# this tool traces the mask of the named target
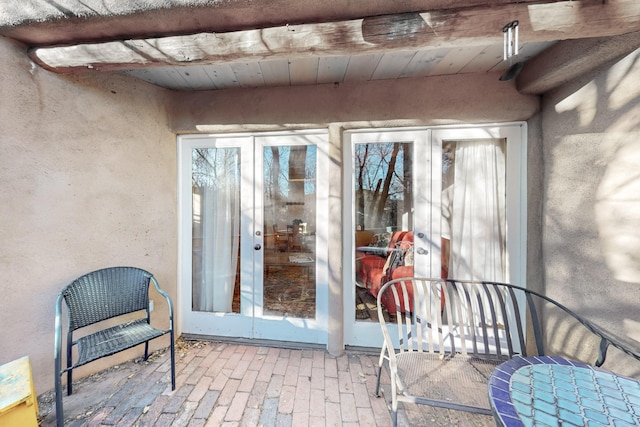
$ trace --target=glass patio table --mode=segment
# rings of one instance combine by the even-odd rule
[[[640,380],[621,376],[608,371],[579,362],[553,356],[525,357],[516,357],[496,367],[489,379],[489,398],[493,414],[498,425],[509,426],[630,426],[640,425]]]

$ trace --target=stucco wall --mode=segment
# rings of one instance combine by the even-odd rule
[[[0,38],[0,146],[2,150],[0,157],[0,272],[0,294],[3,298],[0,313],[0,364],[27,355],[31,358],[37,393],[53,388],[53,352],[54,306],[58,292],[75,277],[98,268],[116,265],[135,265],[155,273],[162,286],[175,298],[177,270],[177,216],[175,135],[168,130],[164,101],[167,92],[122,76],[96,75],[89,77],[63,77],[44,71],[29,62],[22,47]],[[88,365],[84,373],[105,367],[101,362]],[[142,351],[137,349],[121,356],[121,360],[133,358]],[[156,311],[166,309],[157,303]],[[167,346],[168,341],[156,345]]]
[[[345,84],[272,88],[232,89],[216,92],[176,92],[170,106],[171,128],[177,132],[216,132],[266,130],[312,127],[325,127],[332,123],[348,128],[360,128],[394,126],[416,126],[503,122],[527,120],[539,110],[539,97],[520,95],[512,82],[499,82],[499,72],[475,75],[469,74]]]
[[[527,288],[544,294],[544,268],[542,248],[542,210],[544,173],[541,113],[537,114],[528,120],[527,151],[527,264],[526,278]]]
[[[546,293],[602,326],[635,342],[636,349],[640,348],[640,87],[640,49],[624,58],[545,95],[543,99],[544,181],[543,242]],[[566,329],[564,339],[556,344],[562,347],[585,347],[578,334]],[[631,374],[640,375],[640,363],[617,363],[616,367]],[[565,325],[556,325],[561,330]]]

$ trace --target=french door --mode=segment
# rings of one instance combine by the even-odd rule
[[[345,252],[345,340],[348,345],[379,347],[382,339],[377,318],[377,290],[388,280],[411,276],[504,281],[524,285],[526,210],[525,124],[507,125],[374,130],[347,132],[344,161],[348,169],[344,192],[352,201],[351,208],[345,209],[345,246],[352,249]],[[395,308],[383,306],[384,315],[394,315]]]
[[[316,176],[327,173],[327,132],[310,131],[278,134],[179,136],[180,157],[181,239],[181,305],[183,331],[188,334],[318,343],[327,342],[326,234],[327,214],[327,188]]]

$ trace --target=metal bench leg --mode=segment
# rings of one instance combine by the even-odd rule
[[[384,346],[381,351],[378,363],[378,370],[376,382],[375,395],[376,397],[380,397],[380,390],[381,376],[384,363],[385,359],[384,355],[385,355],[386,348]]]
[[[398,410],[397,389],[396,382],[395,384],[396,379],[392,376],[391,381],[391,395],[392,393],[391,400],[392,400],[391,405],[392,415],[391,413],[392,419],[392,425],[393,427],[397,427]]]
[[[379,394],[380,388],[381,375],[382,369],[382,365],[379,365],[377,376],[375,392],[375,396],[378,397],[380,397],[380,392]]]

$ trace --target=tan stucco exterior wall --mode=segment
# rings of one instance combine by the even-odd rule
[[[171,128],[179,133],[255,131],[327,127],[332,124],[338,124],[346,128],[390,127],[505,122],[527,120],[539,110],[539,99],[535,96],[525,96],[518,93],[513,82],[498,82],[499,74],[490,73],[481,75],[458,75],[345,84],[272,88],[232,89],[216,92],[176,92],[170,106]]]
[[[0,294],[2,298],[0,317],[0,364],[28,355],[32,363],[37,393],[53,389],[53,359],[54,305],[58,292],[75,277],[98,268],[117,265],[134,265],[151,271],[175,300],[177,269],[177,219],[176,148],[175,135],[168,129],[165,108],[165,91],[123,76],[98,74],[87,77],[64,77],[42,70],[27,59],[24,48],[0,38],[0,146],[2,150],[0,157],[0,272]],[[142,350],[138,348],[107,361],[87,365],[84,374],[138,356]],[[168,345],[157,340],[155,348]],[[158,304],[156,312],[166,308]]]
[[[640,48],[626,57],[545,95],[543,99],[544,180],[543,227],[544,277],[546,293],[603,327],[635,342],[636,349],[640,347],[640,87]],[[555,341],[559,351],[572,346],[585,347],[580,334],[556,324],[556,329],[564,334],[564,339]],[[640,364],[619,362],[611,365],[623,373],[640,376]]]

